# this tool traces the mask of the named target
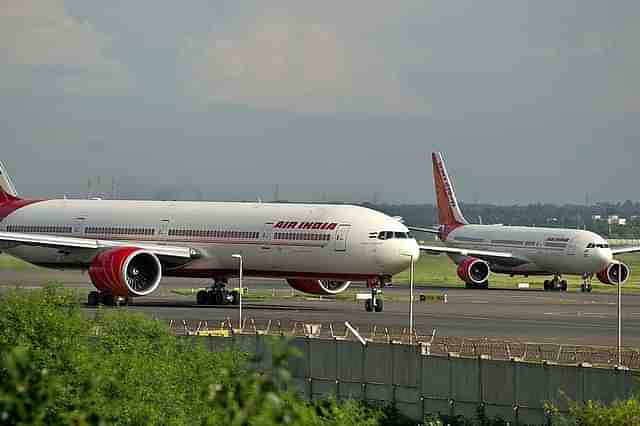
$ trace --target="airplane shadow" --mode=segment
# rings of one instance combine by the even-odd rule
[[[238,310],[238,306],[230,305],[216,306],[218,305],[198,305],[192,302],[170,301],[137,301],[121,307],[138,308],[147,308],[168,309],[185,308],[211,310],[209,309],[222,310],[226,310],[234,312]],[[329,310],[321,307],[305,306],[291,306],[275,304],[267,304],[263,305],[251,304],[243,304],[243,310],[251,311],[256,310],[279,311],[308,311],[321,312]],[[94,311],[97,307],[84,304],[82,308]]]

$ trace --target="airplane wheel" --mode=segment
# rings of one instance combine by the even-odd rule
[[[583,292],[587,291],[585,284],[581,284],[580,288],[581,292]]]
[[[368,312],[372,312],[373,310],[372,302],[371,299],[367,299],[364,304],[365,306],[365,310]]]
[[[196,299],[196,303],[199,305],[204,305],[208,304],[208,295],[207,291],[203,290],[201,290],[197,292]]]
[[[488,280],[484,282],[477,285],[476,288],[481,289],[487,289],[489,288],[489,284]]]
[[[231,293],[230,291],[231,299],[231,304],[235,305],[239,305],[240,301],[240,293],[237,291],[232,291]]]
[[[113,306],[116,304],[116,300],[114,296],[110,294],[104,294],[102,298],[102,303],[107,306]]]
[[[383,300],[378,298],[377,300],[376,298],[375,311],[376,312],[381,312],[383,309]]]
[[[550,285],[549,280],[545,280],[544,283],[544,291],[549,291],[549,289]]]
[[[586,289],[586,291],[590,293],[592,290],[592,289],[591,285],[588,285]]]
[[[96,291],[90,291],[88,295],[87,300],[87,304],[90,306],[97,306],[100,302],[100,293]]]
[[[566,280],[562,280],[560,283],[560,290],[564,292],[566,292],[568,287],[567,281]]]

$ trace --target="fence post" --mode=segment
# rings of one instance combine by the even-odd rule
[[[309,401],[312,402],[313,400],[313,379],[311,376],[311,360],[312,362],[311,356],[310,339],[308,335],[305,339],[306,359],[307,360],[305,368],[305,374],[308,379],[309,385]]]
[[[366,367],[365,369],[366,359],[366,352],[367,346],[365,345],[360,345],[361,351],[361,375],[362,393],[362,397],[363,401],[367,402],[367,378],[365,375]]]
[[[425,400],[423,391],[424,369],[424,360],[425,356],[421,352],[420,346],[416,346],[416,356],[418,356],[418,374],[419,374],[417,382],[418,390],[419,388],[418,396],[421,408],[421,418],[424,418],[425,404],[424,400]]]
[[[453,395],[453,371],[452,358],[450,352],[447,359],[447,360],[449,368],[449,387],[448,391],[449,397],[450,415],[451,419],[455,417],[455,401]]]

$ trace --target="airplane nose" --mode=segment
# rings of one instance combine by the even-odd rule
[[[607,248],[601,248],[597,250],[597,258],[599,261],[603,269],[610,264],[613,260],[613,255],[611,250]]]
[[[405,260],[407,267],[409,267],[412,259],[413,259],[414,263],[418,261],[420,254],[419,246],[415,240],[410,240],[401,250],[400,254]]]

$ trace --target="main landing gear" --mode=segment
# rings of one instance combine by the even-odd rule
[[[551,280],[545,280],[544,283],[544,290],[547,291],[561,291],[565,292],[567,289],[567,282],[566,280],[562,280],[560,279],[560,275],[555,275],[553,279]]]
[[[87,306],[96,306],[101,304],[108,306],[114,306],[127,305],[129,302],[129,297],[115,296],[109,293],[102,292],[96,291],[92,291],[88,293],[87,302]]]
[[[465,282],[465,288],[468,289],[488,289],[489,285],[489,281],[487,279],[486,281],[479,283]]]
[[[370,290],[370,297],[364,301],[364,307],[367,312],[381,312],[383,309],[383,305],[382,292],[381,288],[384,284],[384,278],[378,279],[367,280],[367,286]]]
[[[237,290],[229,291],[226,289],[227,279],[216,279],[213,284],[209,289],[199,291],[196,296],[196,301],[198,305],[239,305],[240,295]]]
[[[592,290],[592,285],[593,275],[591,274],[583,274],[582,279],[583,277],[583,282],[581,285],[581,292],[591,292]]]

